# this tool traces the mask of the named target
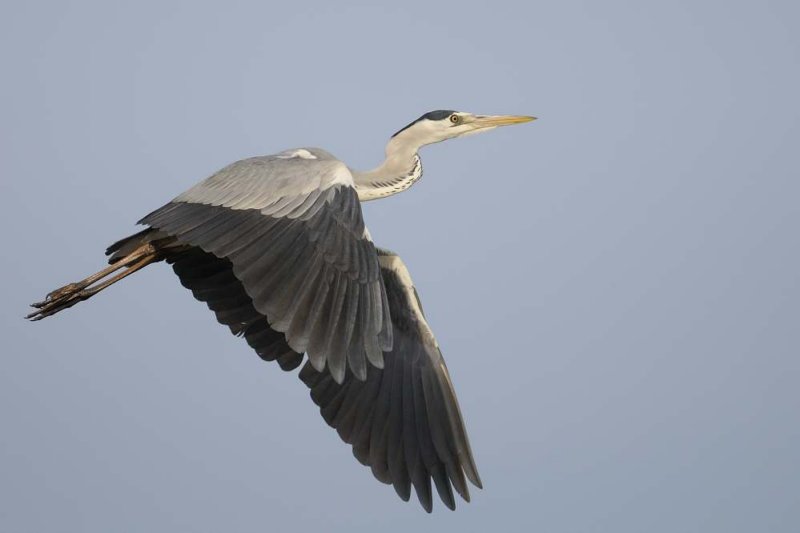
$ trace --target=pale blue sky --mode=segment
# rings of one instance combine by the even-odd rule
[[[48,2],[5,2],[0,9],[0,166],[3,234],[0,395],[0,531],[299,531],[794,532],[800,530],[800,240],[800,104],[800,10],[795,2],[410,2]],[[375,242],[400,252],[411,270],[455,381],[485,489],[450,513],[438,501],[432,516],[376,481],[321,419],[298,378],[262,362],[195,301],[164,264],[151,267],[91,301],[43,323],[25,323],[26,306],[49,290],[100,268],[105,245],[135,230],[135,220],[232,160],[304,145],[324,147],[358,169],[375,165],[390,134],[424,112],[437,108],[538,115],[537,122],[425,148],[423,181],[402,195],[364,207]]]

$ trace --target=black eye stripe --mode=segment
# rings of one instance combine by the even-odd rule
[[[400,130],[395,133],[392,137],[393,137],[422,120],[426,119],[434,121],[441,120],[445,120],[456,112],[453,110],[438,110],[427,113],[423,115]]]
[[[440,120],[448,118],[448,117],[456,112],[452,110],[438,110],[434,111],[424,114],[419,120],[423,119],[436,120]]]

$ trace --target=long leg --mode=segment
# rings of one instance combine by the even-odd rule
[[[154,243],[146,243],[141,246],[119,261],[78,282],[68,284],[49,293],[44,301],[31,304],[37,310],[25,317],[32,320],[40,320],[89,298],[111,285],[146,266],[151,263],[161,260],[163,257]],[[109,275],[124,268],[122,272],[105,280]]]

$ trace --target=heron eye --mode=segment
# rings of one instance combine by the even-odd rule
[[[457,115],[454,114],[450,116],[450,122],[453,124],[457,124],[461,121],[461,117]]]

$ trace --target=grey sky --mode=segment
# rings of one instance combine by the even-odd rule
[[[548,3],[312,2],[78,2],[5,2],[0,9],[0,164],[3,237],[0,384],[0,529],[4,531],[548,531],[681,532],[800,531],[800,327],[800,171],[800,46],[796,2],[552,2]],[[425,178],[406,193],[364,207],[375,242],[399,252],[411,270],[455,381],[485,488],[451,514],[439,503],[430,517],[377,482],[321,419],[298,378],[262,362],[197,303],[163,264],[151,267],[90,302],[40,324],[23,322],[26,306],[49,290],[98,269],[105,245],[135,230],[134,221],[232,160],[304,145],[324,147],[358,169],[377,164],[388,136],[424,112],[437,108],[538,115],[534,123],[424,148]]]

